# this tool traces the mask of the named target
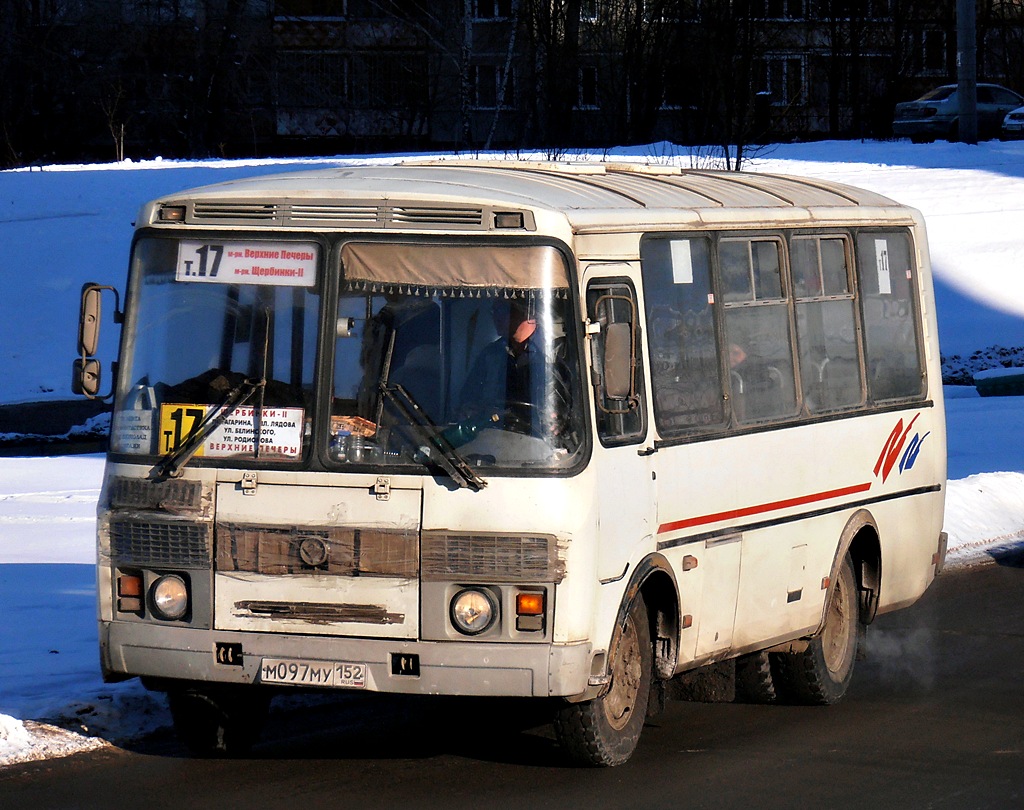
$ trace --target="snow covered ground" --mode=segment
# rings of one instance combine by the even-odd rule
[[[138,683],[103,685],[98,668],[93,560],[94,512],[103,467],[100,456],[0,459],[0,765],[69,753],[128,739],[170,721],[162,701],[146,694]],[[90,279],[123,288],[132,220],[141,202],[167,192],[230,178],[315,165],[351,165],[368,159],[352,160],[172,163],[167,161],[101,166],[56,167],[0,173],[0,278],[4,286],[3,339],[0,343],[0,404],[66,398],[81,283]],[[999,357],[1022,357],[1024,334],[1024,142],[981,145],[831,142],[771,147],[750,163],[750,170],[828,178],[874,190],[922,209],[929,227],[942,351],[978,368],[1000,363]],[[968,565],[990,560],[1001,547],[1024,544],[1024,397],[979,398],[972,388],[947,387],[950,479],[944,525],[950,536],[950,565]],[[661,144],[589,157],[692,165],[705,164],[677,147]],[[112,358],[114,330],[106,325],[103,357]]]

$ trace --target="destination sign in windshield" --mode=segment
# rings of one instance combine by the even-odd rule
[[[260,284],[274,286],[294,286],[307,287],[315,285],[319,245],[314,243],[238,242],[208,242],[184,239],[179,245],[175,277],[176,281],[231,284]]]

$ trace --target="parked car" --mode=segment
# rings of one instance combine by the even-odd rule
[[[934,89],[915,101],[897,103],[894,114],[893,131],[897,137],[908,137],[916,143],[930,142],[937,139],[956,140],[959,132],[960,100],[957,85],[944,85]],[[1004,117],[1013,109],[1024,105],[1024,97],[1002,86],[978,83],[977,88],[977,126],[979,140],[999,137]]]
[[[1011,140],[1024,139],[1024,105],[1013,110],[1006,115],[1003,121],[1001,135],[1004,140]]]

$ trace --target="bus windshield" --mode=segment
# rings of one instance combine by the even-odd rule
[[[160,469],[174,471],[191,458],[298,463],[316,455],[332,469],[379,468],[452,472],[450,461],[475,468],[556,469],[574,465],[583,440],[582,404],[566,262],[555,247],[349,242],[333,255],[340,281],[333,317],[322,318],[323,283],[318,275],[325,248],[312,241],[166,239],[143,237],[133,253],[133,286],[111,443],[113,452],[165,456]],[[319,386],[319,375],[330,367],[331,385]],[[318,407],[327,412],[321,422],[316,417]],[[318,390],[329,395],[318,403]]]
[[[194,455],[215,458],[299,459],[304,453],[312,417],[320,295],[315,281],[319,247],[316,243],[214,242],[145,238],[137,243],[133,257],[133,295],[111,440],[115,453],[170,454],[205,424],[219,420]]]
[[[564,260],[554,248],[394,244],[396,243],[347,243],[342,250],[342,289],[338,301],[331,429],[331,460],[341,463],[409,464],[430,461],[423,439],[438,436],[436,452],[452,453],[476,468],[564,467],[574,462],[582,437],[578,365]]]

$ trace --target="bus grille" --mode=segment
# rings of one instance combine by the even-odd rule
[[[373,576],[415,578],[418,568],[418,538],[415,529],[405,530],[337,527],[267,526],[218,523],[216,530],[216,567],[218,571],[233,571],[257,573],[267,575],[304,574],[310,575]]]
[[[116,477],[110,481],[109,488],[110,507],[116,509],[153,509],[175,513],[200,511],[202,504],[202,483],[196,480],[174,479],[159,482],[136,478]]]
[[[120,564],[185,566],[190,567],[209,567],[211,560],[210,549],[211,525],[187,521],[154,521],[129,518],[115,518],[110,521],[111,556]]]
[[[425,532],[422,537],[421,572],[424,580],[446,580],[468,578],[478,582],[524,583],[559,582],[565,577],[565,567],[556,538],[549,536],[514,536]]]

